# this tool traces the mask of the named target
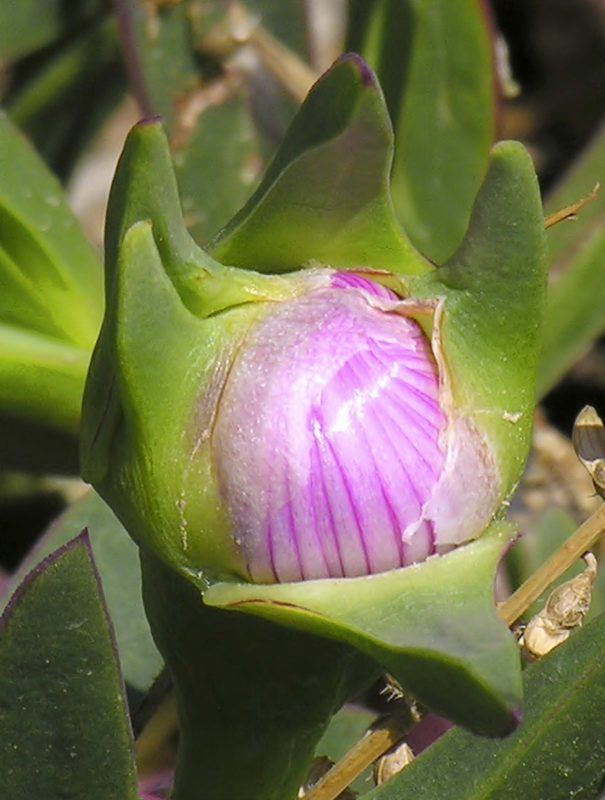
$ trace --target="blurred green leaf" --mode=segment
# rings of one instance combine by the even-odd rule
[[[107,8],[109,0],[46,0],[42,3],[37,0],[20,0],[16,2],[9,0],[0,0],[0,61],[22,57],[35,50],[50,44],[55,40],[69,32],[75,30]]]
[[[520,669],[517,644],[496,613],[493,596],[493,579],[496,565],[512,529],[505,523],[494,523],[491,532],[443,557],[428,560],[407,568],[360,578],[336,579],[269,585],[216,583],[203,592],[206,605],[256,614],[279,623],[348,643],[369,655],[388,670],[410,694],[434,711],[483,734],[506,735],[514,725],[513,715],[521,700]]]
[[[401,773],[386,784],[363,796],[369,800],[402,800],[407,797],[416,800],[516,800],[520,798],[563,800],[573,797],[593,800],[601,795],[605,779],[605,729],[602,723],[605,712],[605,618],[601,617],[573,635],[571,639],[528,668],[524,675],[524,691],[526,699],[523,724],[508,739],[498,742],[482,739],[459,729],[448,732]]]
[[[153,643],[144,611],[141,596],[141,582],[138,549],[111,510],[94,491],[90,490],[86,495],[67,510],[48,531],[11,581],[11,585],[16,586],[33,567],[62,545],[70,541],[86,528],[89,534],[91,547],[115,633],[119,658],[125,680],[130,685],[145,692],[149,688],[162,667],[162,661]]]
[[[257,191],[211,246],[212,256],[223,263],[265,272],[285,272],[313,262],[344,268],[367,266],[401,272],[426,272],[431,268],[411,247],[395,219],[389,192],[389,175],[393,146],[392,135],[382,95],[373,75],[357,56],[348,56],[339,60],[315,85],[299,111]]]
[[[256,180],[259,159],[257,138],[243,98],[236,83],[232,81],[221,82],[220,68],[210,60],[198,57],[194,32],[185,2],[169,8],[155,10],[133,0],[121,0],[118,7],[122,22],[122,34],[132,84],[146,115],[162,115],[170,137],[184,210],[191,230],[199,240],[204,241],[214,234],[244,202],[251,190],[250,182]],[[205,25],[203,10],[199,26]]]
[[[68,206],[60,186],[28,143],[5,115],[0,115],[0,410],[2,417],[13,417],[71,435],[77,434],[84,382],[92,348],[99,330],[103,310],[102,277],[98,256],[87,240]],[[0,447],[0,460],[4,466],[15,466],[10,454],[15,448],[3,438]],[[9,439],[14,441],[14,431],[9,433]],[[29,466],[37,470],[35,459]]]
[[[605,193],[601,190],[592,201],[579,212],[577,219],[562,221],[548,230],[551,273],[542,355],[539,368],[538,385],[540,394],[546,394],[605,329],[605,283],[602,266],[605,255]],[[545,213],[553,213],[580,200],[588,194],[598,181],[604,182],[605,134],[601,131],[550,195],[545,205]]]
[[[50,797],[83,800],[132,800],[137,790],[130,729],[126,718],[122,683],[114,651],[112,634],[86,539],[80,538],[40,564],[19,588],[3,616],[0,629],[0,728],[3,732],[0,742],[0,794],[4,797],[26,797],[30,800],[46,800]]]
[[[74,347],[62,341],[44,336],[17,326],[6,325],[0,322],[0,407],[5,413],[37,422],[41,421],[54,428],[75,435],[79,427],[81,401],[90,355],[88,351]],[[0,459],[2,450],[0,443]]]
[[[4,114],[0,116],[0,262],[0,287],[1,291],[0,320],[34,330],[90,350],[97,336],[102,316],[102,278],[98,256],[87,240],[69,207],[59,184],[29,144]]]
[[[52,47],[17,65],[11,73],[4,104],[13,121],[27,134],[46,162],[63,181],[67,180],[81,155],[128,90],[116,22],[108,8],[105,13],[94,17],[86,24],[58,42]]]
[[[425,256],[441,264],[461,242],[467,226],[473,201],[487,166],[489,149],[496,136],[496,86],[492,45],[492,31],[485,4],[479,0],[461,3],[456,0],[428,3],[421,0],[377,0],[371,4],[353,3],[347,47],[356,48],[377,72],[395,130],[395,156],[392,179],[392,191],[395,208],[411,240]]]

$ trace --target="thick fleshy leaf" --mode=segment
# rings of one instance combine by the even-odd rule
[[[106,274],[106,294],[113,292],[113,275],[119,260],[120,246],[129,230],[136,222],[151,221],[153,237],[166,271],[186,306],[196,316],[207,317],[231,306],[268,297],[279,298],[276,282],[259,275],[254,276],[224,267],[198,247],[188,232],[182,214],[172,159],[167,138],[159,120],[145,120],[133,128],[127,140],[116,171],[108,205],[105,248]]]
[[[247,330],[260,313],[263,303],[243,303],[228,315],[217,313],[205,319],[191,314],[165,271],[150,222],[139,222],[127,232],[120,250],[120,264],[115,285],[115,304],[106,320],[91,366],[84,400],[81,435],[82,475],[95,486],[136,539],[159,552],[176,567],[196,571],[200,565],[215,566],[216,560],[225,569],[224,551],[233,552],[233,543],[218,534],[226,525],[224,509],[216,502],[216,479],[208,459],[202,458],[209,443],[203,432],[214,409],[215,393],[225,368]],[[189,536],[188,531],[214,531],[213,537]],[[197,268],[201,279],[211,275],[190,262],[183,267]]]
[[[506,497],[519,479],[528,453],[535,402],[535,377],[540,348],[546,289],[545,246],[542,210],[538,184],[530,157],[519,143],[503,142],[493,148],[489,169],[475,202],[470,225],[463,243],[450,260],[429,275],[404,280],[411,295],[431,301],[442,300],[443,305],[438,324],[438,349],[442,348],[444,362],[451,376],[453,401],[457,409],[463,409],[486,435],[492,446],[499,472],[502,496]]]
[[[550,282],[542,352],[539,365],[538,380],[539,393],[544,394],[552,387],[605,329],[605,284],[602,265],[605,253],[605,193],[602,188],[594,199],[580,211],[576,220],[564,221],[549,229],[547,235],[550,263]],[[546,205],[546,213],[552,213],[578,201],[589,193],[597,181],[603,179],[603,161],[605,154],[605,134],[601,131],[571,170],[549,196]]]
[[[395,131],[395,155],[392,179],[393,203],[408,235],[422,253],[440,264],[460,245],[467,226],[473,202],[487,165],[489,149],[496,136],[496,85],[492,44],[492,27],[485,3],[480,1],[427,3],[420,0],[384,0],[372,3],[363,1],[352,4],[348,45],[362,54],[376,71],[383,90]]]
[[[212,256],[222,262],[265,272],[291,271],[309,263],[318,262],[344,268],[367,266],[411,273],[428,271],[432,268],[414,250],[407,241],[394,215],[388,187],[393,147],[393,136],[382,94],[374,76],[361,59],[355,56],[344,56],[314,86],[292,124],[255,194],[210,247]]]
[[[523,722],[515,733],[503,742],[487,741],[458,729],[449,732],[390,782],[364,796],[369,800],[400,800],[407,797],[416,800],[484,800],[516,800],[521,797],[561,800],[572,797],[592,798],[601,797],[605,768],[605,730],[602,722],[605,711],[605,618],[600,617],[547,656],[529,667],[524,674],[524,691],[526,698]]]
[[[118,654],[123,676],[128,684],[142,691],[147,691],[162,667],[162,661],[153,643],[142,604],[140,570],[138,549],[111,510],[92,489],[64,513],[47,532],[10,581],[11,586],[17,586],[29,571],[44,558],[87,528],[92,551],[115,634]]]
[[[114,649],[113,636],[85,535],[49,557],[32,572],[16,593],[4,613],[0,627],[0,727],[3,733],[0,742],[0,786],[2,796],[44,800],[53,797],[93,800],[130,800],[135,796],[136,786],[130,729],[126,718],[122,683]]]
[[[491,533],[443,557],[437,557],[407,568],[360,578],[318,580],[299,583],[264,585],[216,583],[204,592],[205,604],[255,614],[277,622],[347,642],[372,656],[399,680],[406,690],[433,710],[483,734],[504,735],[514,727],[516,710],[520,702],[520,668],[516,642],[497,616],[493,598],[493,578],[496,565],[511,534],[510,525],[494,522]]]

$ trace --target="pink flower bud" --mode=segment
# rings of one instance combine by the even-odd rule
[[[437,323],[431,341],[411,313],[410,305],[385,287],[358,274],[318,270],[305,274],[311,290],[292,300],[274,304],[247,337],[234,360],[220,400],[213,435],[213,449],[220,489],[232,523],[232,534],[249,579],[265,583],[366,575],[415,564],[479,535],[494,514],[498,499],[497,477],[487,444],[470,421],[456,414],[446,365],[439,362]]]

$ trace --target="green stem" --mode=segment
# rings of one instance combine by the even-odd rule
[[[379,669],[376,664],[346,645],[292,630],[244,613],[206,607],[195,587],[148,552],[142,554],[143,588],[148,617],[157,644],[174,679],[181,737],[172,800],[294,800],[304,779],[316,745],[330,719],[349,697],[374,681]]]

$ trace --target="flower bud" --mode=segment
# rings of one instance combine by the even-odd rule
[[[244,578],[263,583],[365,575],[406,566],[475,537],[485,528],[496,508],[498,496],[496,472],[486,443],[470,421],[454,414],[447,396],[447,384],[429,340],[419,322],[410,315],[410,305],[388,289],[358,274],[325,270],[307,275],[311,290],[291,300],[273,305],[253,328],[235,356],[222,392],[212,435],[212,453],[218,477],[219,490],[228,510],[232,534],[241,558]]]
[[[82,417],[82,470],[145,552],[148,592],[157,608],[168,607],[178,619],[182,580],[154,588],[155,565],[166,565],[199,589],[205,607],[242,611],[350,645],[379,663],[418,701],[476,731],[501,734],[510,730],[521,691],[518,648],[493,607],[493,574],[513,529],[497,515],[519,479],[529,447],[545,290],[543,219],[537,182],[528,155],[512,142],[495,147],[463,243],[447,262],[436,269],[411,246],[394,218],[388,183],[393,144],[386,109],[372,75],[354,56],[339,61],[311,92],[255,194],[205,253],[191,240],[184,226],[167,142],[157,122],[147,121],[130,135],[111,191],[106,237],[106,316],[89,372]]]

